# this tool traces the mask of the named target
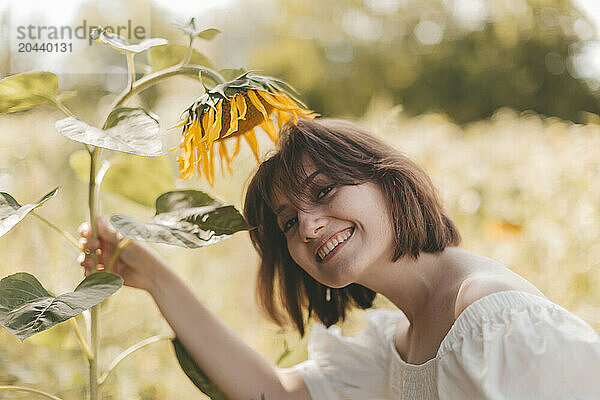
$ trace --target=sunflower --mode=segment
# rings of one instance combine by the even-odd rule
[[[218,85],[209,90],[199,98],[183,113],[188,115],[183,122],[176,126],[183,126],[181,145],[170,150],[182,149],[177,158],[181,180],[188,179],[197,171],[200,178],[203,174],[212,186],[214,182],[214,168],[215,148],[217,144],[221,168],[224,174],[223,160],[225,160],[228,171],[232,172],[230,164],[239,152],[242,136],[250,147],[258,163],[258,146],[254,129],[260,126],[274,143],[277,139],[279,130],[286,122],[293,118],[296,124],[299,116],[313,117],[317,116],[293,95],[294,90],[282,81],[271,77],[262,76],[246,72],[235,79]],[[226,140],[236,138],[235,148],[231,156],[227,149]],[[273,123],[272,116],[276,116],[277,130]]]

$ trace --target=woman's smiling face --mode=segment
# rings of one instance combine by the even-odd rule
[[[304,164],[307,176],[314,176],[314,183],[318,189],[313,204],[301,204],[303,210],[298,209],[281,193],[274,193],[274,207],[279,227],[285,235],[289,252],[294,261],[316,280],[327,286],[339,288],[358,281],[362,273],[369,270],[370,266],[382,262],[389,262],[393,253],[393,231],[386,198],[377,184],[369,182],[356,185],[337,185],[324,174],[316,170],[311,161]]]

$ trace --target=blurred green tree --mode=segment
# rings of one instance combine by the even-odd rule
[[[252,65],[292,82],[300,91],[310,107],[325,115],[348,116],[361,116],[374,95],[385,96],[403,105],[406,112],[412,115],[430,111],[446,113],[459,124],[488,117],[498,108],[506,106],[520,111],[529,110],[578,122],[585,120],[585,112],[597,113],[600,102],[587,82],[579,78],[573,59],[585,42],[595,36],[595,31],[588,19],[568,0],[339,0],[324,2],[313,0],[281,0],[280,5],[284,17],[272,26],[272,42],[254,50]]]

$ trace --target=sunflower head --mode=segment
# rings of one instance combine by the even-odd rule
[[[246,140],[258,162],[258,147],[254,128],[261,127],[273,142],[277,141],[279,129],[292,118],[296,124],[299,116],[313,117],[317,115],[311,111],[294,95],[295,91],[283,81],[270,77],[262,76],[246,72],[233,80],[216,86],[208,91],[199,98],[184,112],[186,118],[179,126],[183,126],[181,144],[172,150],[181,149],[181,153],[177,158],[181,179],[189,179],[197,170],[199,178],[203,174],[212,186],[214,182],[214,164],[215,152],[218,151],[222,172],[224,159],[231,174],[230,163],[238,154],[242,137]],[[230,154],[226,147],[227,138],[236,139],[234,152]],[[272,117],[276,120],[277,129],[274,125]]]

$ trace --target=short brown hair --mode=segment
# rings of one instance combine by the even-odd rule
[[[285,194],[297,208],[303,202],[312,202],[317,188],[304,184],[307,176],[303,166],[303,157],[308,156],[318,170],[339,185],[353,185],[369,182],[377,183],[387,199],[394,232],[394,250],[392,262],[406,254],[416,259],[421,251],[432,253],[442,251],[445,247],[459,245],[461,238],[456,226],[444,211],[436,189],[424,170],[404,155],[349,121],[334,119],[312,119],[300,118],[296,124],[288,123],[281,131],[277,151],[261,164],[249,185],[245,198],[244,213],[247,222],[256,228],[250,231],[250,237],[261,258],[256,287],[259,304],[268,317],[281,326],[286,322],[292,322],[299,332],[304,336],[304,311],[310,317],[313,311],[321,322],[328,326],[345,319],[345,314],[352,304],[364,309],[371,307],[376,293],[362,285],[354,283],[339,289],[331,288],[331,301],[325,301],[326,287],[307,274],[290,256],[285,237],[278,225],[273,209],[273,195],[275,190]]]

